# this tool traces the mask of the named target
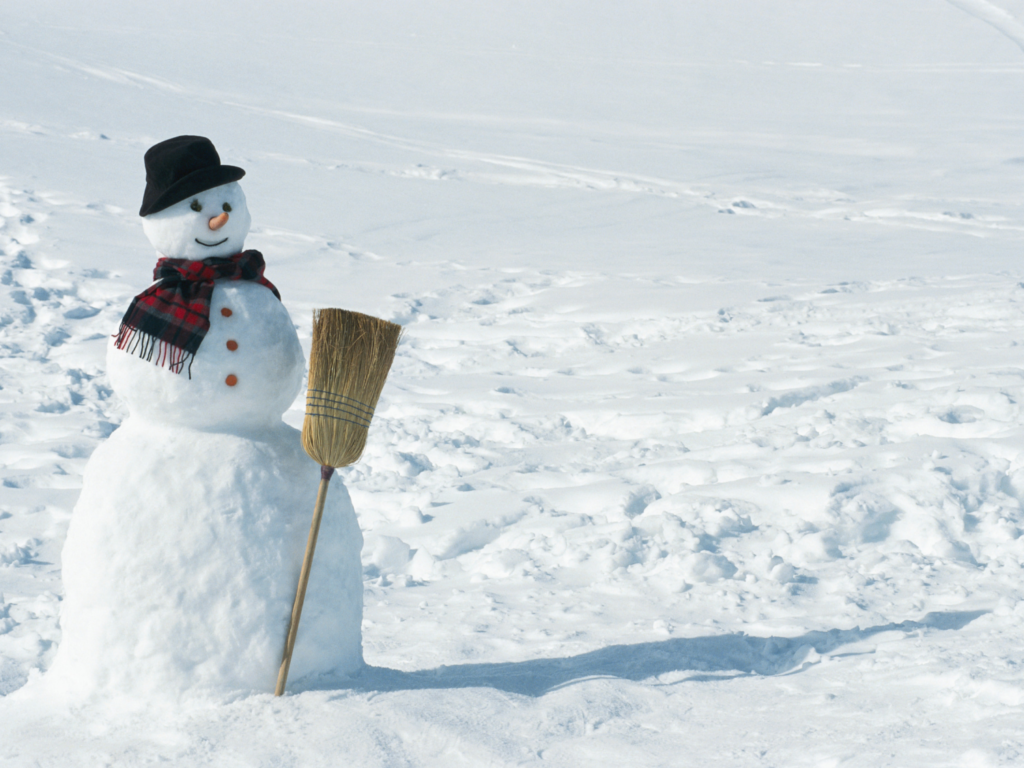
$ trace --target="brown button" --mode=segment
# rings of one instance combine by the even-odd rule
[[[234,374],[231,374],[226,377],[225,382],[227,386],[232,387],[236,385],[238,380]]]
[[[231,351],[234,351],[238,349],[238,345],[237,341],[233,340],[228,340],[226,343],[227,348]]]
[[[225,307],[220,310],[223,317],[230,317],[233,313],[231,309],[226,307]]]

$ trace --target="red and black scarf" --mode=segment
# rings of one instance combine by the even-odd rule
[[[213,257],[202,260],[159,258],[154,271],[155,284],[135,297],[123,318],[114,344],[117,348],[180,374],[188,363],[189,372],[193,359],[210,327],[210,304],[215,280],[251,280],[269,288],[280,301],[280,293],[263,275],[265,264],[262,254],[255,250],[248,250],[229,257]]]

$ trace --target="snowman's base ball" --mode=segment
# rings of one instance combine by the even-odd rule
[[[202,431],[129,418],[96,450],[85,472],[83,491],[73,514],[62,556],[65,593],[61,619],[63,639],[47,679],[77,699],[107,692],[147,697],[201,693],[270,692],[274,689],[319,481],[319,467],[302,452],[298,431],[280,422],[251,436]],[[362,667],[361,642],[362,590],[360,555],[363,541],[348,494],[339,477],[331,482],[288,682],[319,674],[348,675]]]

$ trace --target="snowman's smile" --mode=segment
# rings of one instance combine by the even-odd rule
[[[195,237],[195,241],[201,245],[208,247],[214,247],[222,244],[228,241],[229,238],[224,238],[223,240],[213,243],[207,243],[202,241]]]

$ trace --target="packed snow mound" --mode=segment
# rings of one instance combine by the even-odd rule
[[[278,422],[300,391],[304,369],[304,360],[294,327],[286,309],[272,292],[260,284],[241,280],[216,282],[211,301],[211,325],[190,367],[179,374],[108,345],[107,370],[114,389],[125,401],[132,416],[154,422],[200,429],[240,429],[265,426]],[[229,376],[234,377],[232,386],[226,384]]]
[[[76,699],[103,693],[162,698],[193,694],[272,691],[280,662],[320,470],[302,451],[297,430],[281,423],[252,437],[163,425],[132,417],[96,450],[86,469],[82,494],[74,511],[62,557],[65,593],[61,617],[62,641],[49,676]],[[361,536],[345,486],[338,480],[331,485],[290,673],[292,682],[316,673],[349,673],[362,666],[360,625],[362,608]]]

